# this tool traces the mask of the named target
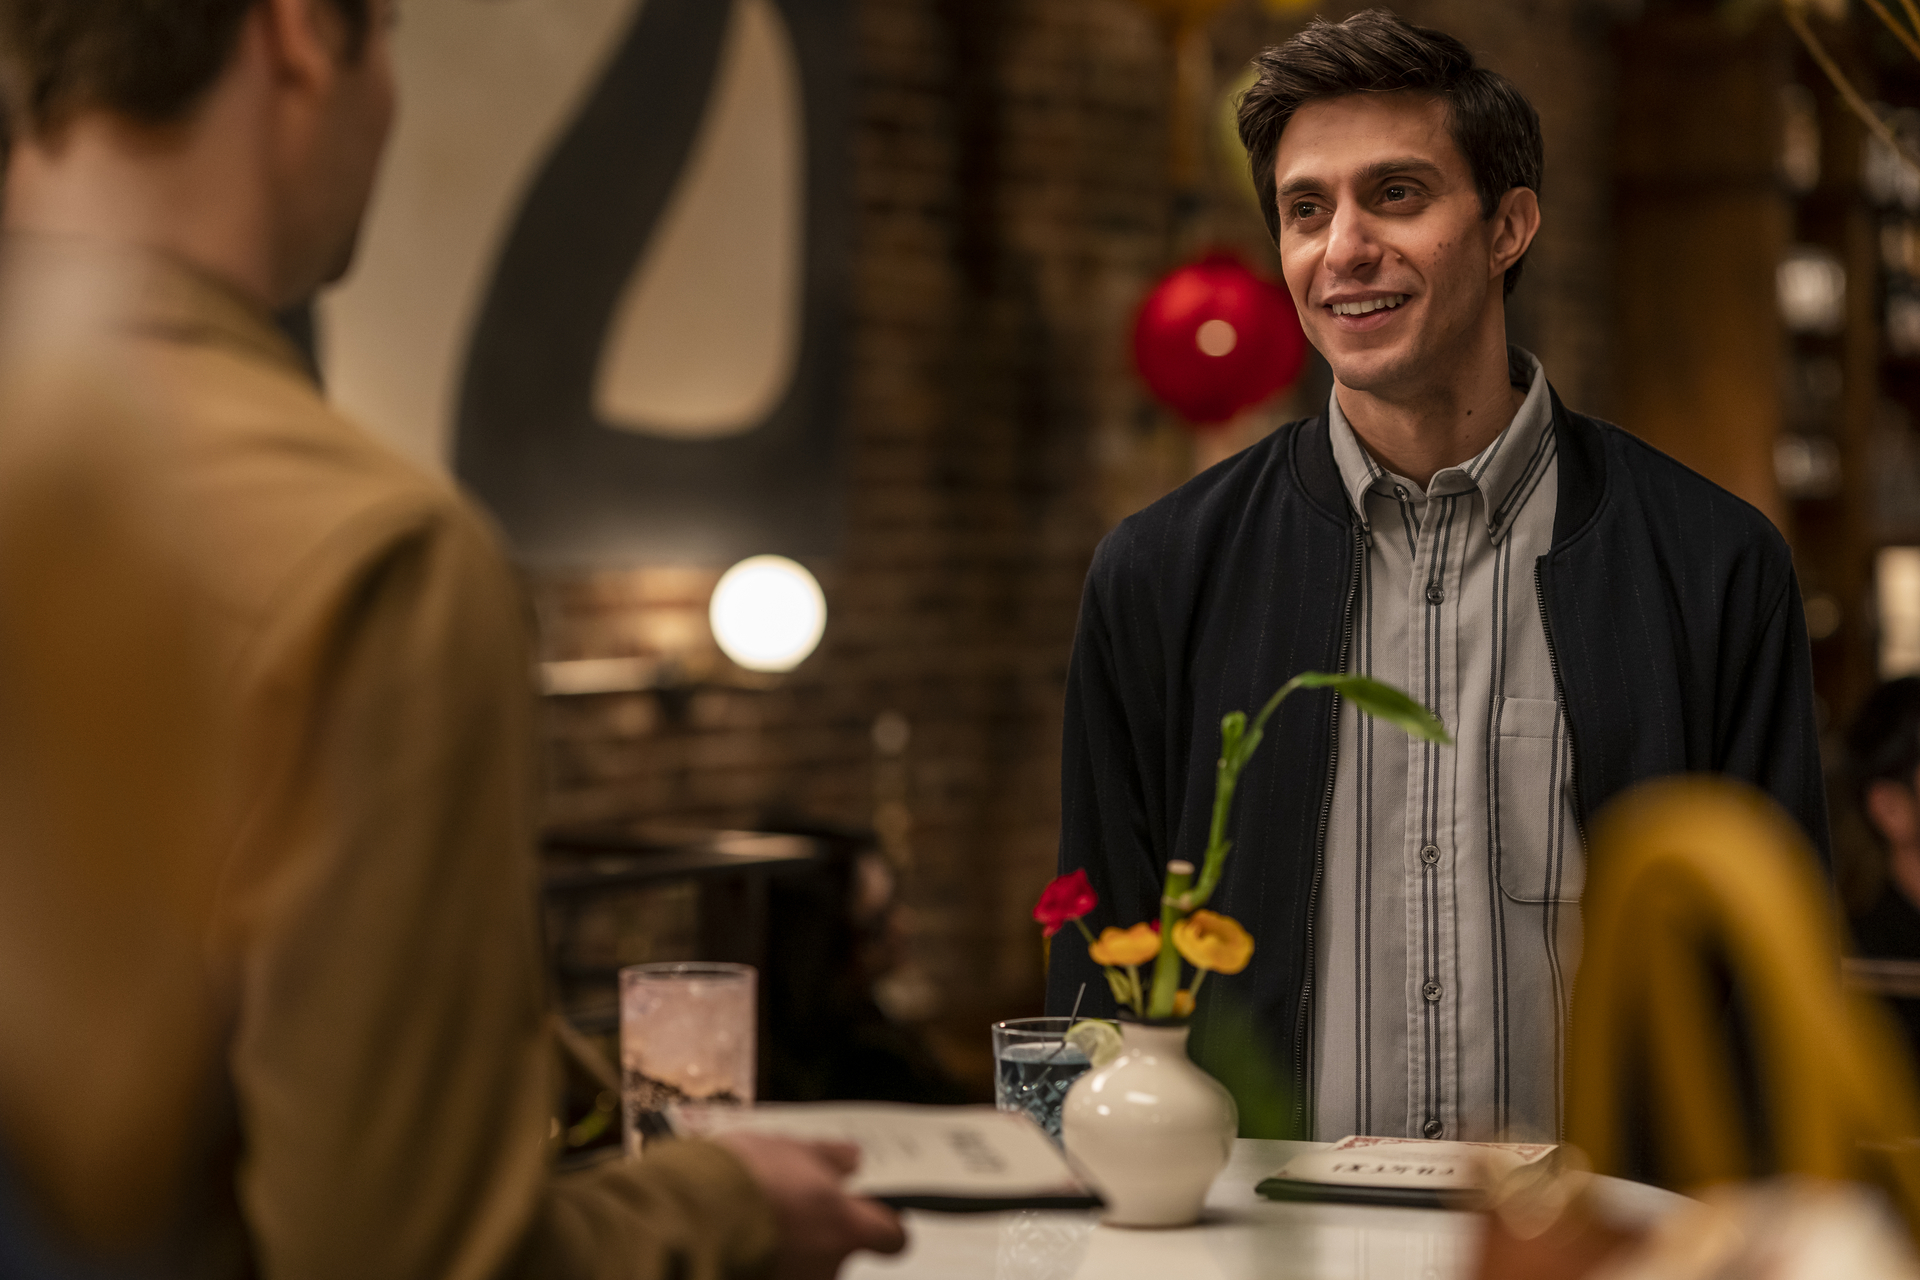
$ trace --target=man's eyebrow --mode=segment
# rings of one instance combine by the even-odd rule
[[[1356,185],[1370,185],[1390,176],[1403,175],[1440,176],[1443,172],[1437,163],[1417,156],[1408,156],[1379,161],[1365,167],[1356,174]],[[1321,190],[1330,185],[1323,179],[1308,176],[1294,179],[1278,189],[1277,195],[1284,197],[1303,192]]]

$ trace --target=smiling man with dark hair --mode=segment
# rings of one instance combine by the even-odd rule
[[[1239,790],[1236,851],[1211,905],[1248,924],[1258,948],[1238,986],[1209,987],[1191,1035],[1194,1054],[1242,1091],[1250,1128],[1269,1136],[1549,1137],[1559,1132],[1566,1011],[1578,958],[1585,827],[1598,807],[1637,780],[1680,771],[1726,772],[1770,791],[1825,849],[1826,824],[1804,621],[1787,547],[1761,513],[1613,426],[1566,409],[1535,356],[1507,344],[1504,304],[1541,223],[1542,132],[1526,98],[1451,37],[1373,9],[1265,51],[1240,111],[1241,131],[1295,307],[1336,382],[1324,414],[1283,428],[1126,521],[1102,543],[1087,580],[1070,676],[1064,749],[1061,871],[1085,868],[1119,923],[1154,915],[1167,861],[1196,860],[1206,840],[1221,716],[1254,706],[1301,669],[1348,669],[1394,682],[1436,711],[1457,739],[1451,747],[1412,742],[1326,695],[1289,700]],[[1085,980],[1090,1000],[1105,994],[1089,959],[1056,949],[1048,1001],[1063,1013]],[[1253,1093],[1263,1080],[1288,1094],[1284,1111]]]

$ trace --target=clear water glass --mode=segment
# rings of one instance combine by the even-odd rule
[[[1091,1065],[1086,1055],[1063,1039],[1075,1020],[1063,1017],[1035,1017],[1002,1021],[992,1025],[995,1066],[995,1101],[999,1110],[1026,1112],[1056,1141],[1060,1141],[1062,1104],[1070,1087]]]
[[[628,966],[620,970],[620,1028],[623,1122],[627,1152],[638,1155],[647,1141],[672,1133],[665,1112],[672,1105],[750,1106],[755,1096],[757,1006],[755,969],[747,965],[714,963],[671,963]]]

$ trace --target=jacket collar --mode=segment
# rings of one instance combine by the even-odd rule
[[[166,341],[219,346],[310,380],[306,363],[265,309],[226,283],[169,254],[139,247],[61,235],[13,232],[0,239],[0,264],[16,302],[33,303],[23,314],[52,305],[67,324],[102,326]]]
[[[1345,496],[1342,480],[1332,447],[1330,424],[1325,412],[1305,422],[1292,438],[1293,473],[1305,497],[1327,517],[1343,525],[1358,527],[1358,518],[1351,510]]]
[[[1603,501],[1606,487],[1606,463],[1600,431],[1591,420],[1567,410],[1555,391],[1549,386],[1558,457],[1558,487],[1551,553],[1588,527]]]

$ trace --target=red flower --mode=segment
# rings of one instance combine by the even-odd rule
[[[1050,938],[1069,922],[1091,912],[1099,900],[1088,880],[1085,870],[1081,869],[1056,878],[1044,890],[1033,910],[1033,918],[1045,926],[1044,936]]]

